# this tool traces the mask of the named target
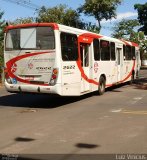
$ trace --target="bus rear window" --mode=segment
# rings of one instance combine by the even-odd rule
[[[34,50],[40,50],[55,49],[55,41],[54,30],[50,27],[36,27],[34,28],[21,28],[9,30],[6,35],[6,50],[23,50],[27,49]]]

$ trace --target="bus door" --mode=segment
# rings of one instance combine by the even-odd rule
[[[117,82],[121,81],[122,77],[123,65],[123,60],[122,62],[123,57],[122,48],[116,48],[116,58],[117,72]]]
[[[85,79],[81,74],[81,92],[84,92],[90,90],[90,83],[86,80],[88,78],[89,78],[90,74],[90,53],[89,55],[90,48],[90,44],[86,43],[80,43],[80,49],[81,65],[82,66],[84,73],[85,76],[86,74],[86,79]]]

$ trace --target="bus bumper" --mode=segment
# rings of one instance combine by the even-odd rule
[[[10,84],[5,81],[5,86],[7,91],[10,92],[20,92],[18,93],[22,92],[35,93],[41,93],[56,94],[61,95],[61,85],[59,84],[57,84],[53,86],[47,86],[35,85],[27,84],[28,85],[23,84],[25,85],[21,84],[22,85],[16,84]]]

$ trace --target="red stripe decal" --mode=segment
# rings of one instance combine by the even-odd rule
[[[96,38],[97,39],[103,37],[100,35],[89,33],[85,33],[81,35],[78,37],[78,45],[79,43],[78,48],[79,60],[77,61],[76,62],[79,69],[81,73],[82,78],[88,82],[88,83],[92,83],[96,85],[99,85],[99,82],[94,81],[96,80],[90,79],[88,78],[86,74],[85,74],[82,66],[81,65],[80,47],[80,42],[91,44],[94,38]]]
[[[33,84],[33,83],[27,80],[25,80],[16,76],[15,74],[14,76],[13,70],[11,70],[12,67],[15,63],[16,62],[20,60],[28,57],[35,56],[37,55],[51,53],[49,52],[36,52],[38,53],[34,52],[36,53],[25,54],[25,55],[18,56],[12,59],[6,63],[8,74],[11,78],[15,78],[16,80],[21,82],[30,84],[37,85],[37,84]],[[48,86],[48,84],[38,84],[43,86]]]
[[[126,76],[123,80],[119,81],[120,83],[124,82],[130,77],[131,77],[133,71],[135,67],[135,60],[133,60],[133,66],[130,72],[127,76],[127,78]]]
[[[94,81],[96,80],[90,79],[88,78],[84,72],[84,71],[81,65],[81,61],[79,59],[77,62],[77,65],[81,73],[82,78],[88,82],[96,85],[99,85],[99,82]],[[133,66],[131,70],[127,76],[123,79],[118,82],[119,83],[123,83],[124,82],[131,77],[133,71],[135,67],[135,59],[133,62]],[[107,87],[109,87],[113,86],[113,84],[106,84]]]
[[[92,83],[96,85],[99,85],[99,82],[94,81],[93,79],[89,79],[84,72],[83,67],[81,65],[81,60],[78,60],[77,63],[77,65],[81,73],[82,78],[87,81],[87,82]]]
[[[122,41],[124,43],[126,44],[124,45],[128,45],[130,46],[132,45],[128,42],[130,41],[126,41],[122,39],[119,40]]]
[[[78,50],[79,56],[79,60],[77,61],[77,65],[81,73],[82,78],[89,83],[96,84],[94,85],[99,85],[99,82],[96,81],[92,79],[89,79],[86,74],[85,74],[82,66],[81,65],[80,49],[80,42],[86,43],[84,38],[87,38],[87,43],[91,44],[91,42],[92,42],[94,38],[98,38],[98,39],[103,37],[103,36],[95,34],[83,33],[85,34],[83,34],[78,37],[79,45]],[[135,61],[134,59],[132,68],[129,74],[124,79],[119,81],[118,83],[120,83],[125,82],[132,74],[133,69],[134,71],[135,65]],[[127,45],[130,45],[127,41],[121,40],[123,42]],[[109,87],[113,86],[113,84],[106,84],[107,87]],[[132,44],[133,46],[133,43]]]
[[[6,27],[5,32],[8,32],[8,30],[20,28],[36,27],[51,27],[55,30],[59,30],[59,28],[58,24],[54,23],[30,23],[26,24],[21,24],[17,25],[13,26],[15,25],[10,25]]]
[[[127,45],[136,47],[140,47],[139,46],[137,43],[126,41],[122,39],[119,40],[125,43],[125,45]],[[130,43],[131,43],[131,44],[130,45]]]
[[[137,43],[131,42],[132,44],[132,46],[139,47],[139,45]]]

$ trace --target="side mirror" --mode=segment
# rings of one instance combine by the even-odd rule
[[[134,55],[132,59],[135,60],[136,60],[136,57]]]

